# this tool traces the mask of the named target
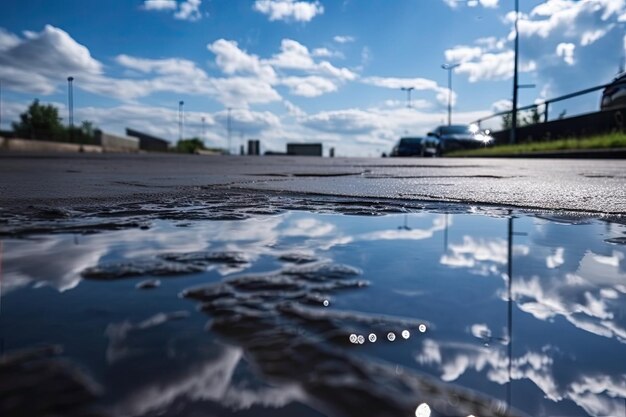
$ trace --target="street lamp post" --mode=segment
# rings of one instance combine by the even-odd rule
[[[206,117],[202,116],[201,120],[202,122],[202,140],[206,139],[205,138],[205,129]]]
[[[2,81],[0,78],[0,130],[2,130]]]
[[[512,115],[511,119],[510,142],[513,145],[516,141],[517,115],[518,99],[518,66],[519,44],[519,33],[518,29],[519,11],[519,0],[515,0],[515,29],[514,52],[514,63],[513,86],[513,92]]]
[[[68,117],[70,128],[71,129],[73,129],[74,125],[73,110],[73,83],[74,79],[71,75],[67,78],[68,84]]]
[[[414,91],[414,87],[401,87],[401,90],[407,92],[407,108],[411,108],[412,107],[411,102],[411,93],[413,89]]]
[[[227,129],[228,149],[228,154],[232,153],[231,152],[231,138],[232,128],[231,115],[232,109],[233,108],[229,107],[227,109],[228,113],[227,120]]]
[[[441,65],[442,69],[447,70],[448,72],[448,125],[451,125],[452,103],[451,105],[452,97],[452,70],[460,65],[460,64],[456,63],[458,64],[443,64]]]
[[[184,115],[183,111],[184,101],[180,100],[182,101],[179,101],[179,138],[182,142],[183,137],[184,121]]]

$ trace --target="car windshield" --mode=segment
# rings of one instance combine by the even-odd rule
[[[400,141],[399,145],[402,146],[408,146],[417,145],[421,144],[422,138],[402,138]]]
[[[443,134],[472,134],[468,126],[462,125],[456,125],[451,126],[446,126],[441,128],[442,135]]]

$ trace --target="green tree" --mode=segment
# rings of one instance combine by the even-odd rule
[[[524,114],[521,125],[530,125],[540,123],[543,115],[543,113],[540,113],[537,106],[536,106]]]
[[[534,107],[531,109],[521,114],[518,113],[517,126],[520,127],[540,123],[542,120],[544,113],[538,111],[538,107]],[[501,125],[503,130],[510,129],[512,126],[512,111],[503,115]]]
[[[510,112],[503,115],[502,116],[502,120],[501,125],[503,130],[510,129],[512,126],[512,113]]]
[[[12,127],[17,136],[29,138],[44,139],[53,139],[63,135],[65,129],[61,123],[61,119],[58,113],[58,109],[52,105],[41,105],[36,98],[26,111],[21,114],[19,123],[13,122]]]
[[[96,128],[93,122],[86,120],[82,122],[80,130],[84,135],[92,138],[95,136],[95,132]]]
[[[196,137],[197,138],[185,139],[179,140],[176,145],[176,151],[183,153],[194,153],[198,150],[204,150],[205,148],[204,144],[202,140]]]

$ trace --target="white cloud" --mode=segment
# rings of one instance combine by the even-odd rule
[[[312,50],[312,55],[318,57],[328,57],[328,58],[332,57],[339,56],[336,52],[330,51],[329,49],[325,48],[316,48]]]
[[[450,244],[449,247],[450,254],[444,254],[440,261],[441,264],[456,267],[462,267],[473,268],[485,263],[507,264],[508,254],[507,242],[503,239],[476,239],[471,236],[463,236],[463,244]],[[529,251],[528,246],[522,245],[516,245],[513,247],[514,255],[527,255]],[[495,268],[487,271],[497,274],[499,271]],[[481,274],[484,271],[480,270]]]
[[[605,28],[598,29],[586,31],[582,34],[580,42],[580,46],[586,46],[592,44],[606,35],[608,31],[612,29],[610,25],[609,27]]]
[[[337,68],[327,61],[316,63],[313,58],[307,47],[294,40],[288,39],[283,39],[281,43],[281,51],[266,62],[278,68],[303,71],[315,74],[320,74],[336,78],[345,81],[350,81],[356,79],[357,75],[353,72],[346,68]]]
[[[604,36],[611,28],[611,21],[617,21],[622,13],[626,12],[626,2],[622,0],[589,0],[583,1],[549,0],[533,8],[529,16],[523,16],[518,25],[521,37],[531,37],[535,36],[545,39],[555,36],[570,38],[579,38],[582,44],[583,36],[588,43],[590,39],[596,40]],[[509,13],[506,20],[512,23],[514,20],[514,13]]]
[[[350,43],[355,41],[355,38],[351,36],[343,35],[338,35],[333,38],[333,40],[336,42],[341,44]]]
[[[174,0],[145,0],[142,7],[146,10],[175,10],[177,7],[177,2]]]
[[[4,80],[4,85],[19,91],[49,94],[54,92],[59,79],[64,80],[67,76],[79,74],[84,78],[101,74],[103,67],[101,63],[93,58],[87,48],[74,40],[64,31],[50,25],[46,25],[43,31],[36,33],[30,32],[24,39],[20,39],[13,35],[4,32],[1,38],[4,49],[0,55],[0,77]]]
[[[576,46],[572,43],[561,43],[557,45],[556,52],[557,56],[562,57],[565,63],[569,65],[574,65],[575,62],[574,57],[574,51]]]
[[[251,55],[239,48],[236,42],[220,39],[207,46],[216,56],[216,62],[223,72],[230,75],[238,73],[247,73],[255,76],[271,85],[283,85],[288,87],[291,94],[306,97],[316,97],[331,92],[337,91],[341,83],[356,79],[356,74],[346,68],[338,68],[326,61],[316,62],[307,47],[292,39],[283,39],[281,43],[281,51],[270,59],[259,59],[256,55]],[[278,69],[304,72],[307,76],[299,76],[282,74],[278,76],[274,67]]]
[[[443,2],[451,8],[455,9],[461,5],[464,5],[468,7],[474,7],[481,6],[487,8],[497,8],[500,0],[443,0]]]
[[[479,45],[489,51],[505,49],[504,48],[506,44],[506,39],[500,39],[496,37],[482,37],[484,38],[479,38],[475,40],[475,44]]]
[[[259,134],[265,131],[276,129],[280,127],[281,123],[280,119],[272,113],[267,111],[261,112],[253,111],[249,109],[238,108],[232,110],[230,114],[231,124],[231,128],[236,131],[246,134]],[[220,129],[225,130],[228,122],[228,111],[224,110],[213,115],[213,118]]]
[[[384,77],[368,77],[361,80],[363,83],[379,87],[399,90],[402,88],[413,88],[418,91],[431,91],[435,92],[437,101],[441,104],[447,104],[448,98],[448,89],[444,87],[440,87],[435,81],[423,78],[406,78]],[[452,104],[455,105],[457,96],[456,93],[452,92]]]
[[[512,380],[528,380],[541,390],[547,399],[553,402],[559,402],[568,398],[591,415],[615,416],[623,412],[623,398],[626,394],[626,386],[621,375],[612,376],[600,373],[585,375],[582,370],[567,375],[555,371],[557,355],[552,354],[550,346],[545,346],[539,351],[526,351],[523,355],[512,358],[510,375]],[[426,339],[422,344],[421,350],[416,357],[416,361],[420,364],[437,368],[441,373],[441,378],[446,381],[456,381],[468,371],[483,373],[487,379],[501,385],[509,382],[509,359],[502,348],[477,346],[469,343],[451,342],[442,342]]]
[[[151,11],[172,11],[174,18],[179,20],[194,21],[199,20],[202,16],[200,9],[203,0],[185,0],[181,2],[177,2],[176,0],[144,0],[142,7],[144,10]]]
[[[467,74],[470,82],[474,82],[486,80],[504,80],[512,78],[514,69],[514,53],[511,49],[497,53],[484,53],[472,61],[462,62],[460,66],[454,69],[455,73],[463,74]],[[525,62],[521,61],[519,69],[520,72],[529,72],[534,71],[537,67],[535,61],[529,61]]]
[[[547,268],[552,269],[556,268],[562,265],[563,265],[564,261],[563,254],[564,256],[564,248],[562,247],[557,247],[554,254],[550,255],[546,258],[546,264]]]
[[[432,226],[424,229],[413,227],[415,228],[403,229],[390,229],[371,232],[360,235],[355,237],[355,240],[422,240],[431,238],[435,232],[441,231],[451,225],[449,221],[447,226],[443,215],[433,219]]]
[[[317,131],[336,135],[340,138],[344,135],[351,135],[355,141],[363,143],[390,145],[407,132],[414,135],[426,134],[435,125],[443,123],[443,116],[439,113],[422,112],[404,107],[396,108],[385,108],[381,109],[377,108],[363,109],[354,108],[334,111],[326,111],[300,117],[299,122],[304,126]],[[484,116],[489,112],[482,111],[467,113],[457,113],[456,117],[460,122],[468,122]]]
[[[200,8],[202,0],[187,0],[179,5],[179,9],[174,15],[175,18],[181,20],[196,21],[200,19],[201,15]]]
[[[330,80],[329,79],[317,76],[309,76],[307,77],[286,77],[281,80],[281,84],[287,86],[292,94],[305,97],[316,97],[328,93],[336,91],[338,89],[337,85]]]
[[[187,60],[174,58],[166,59],[149,59],[133,57],[128,55],[119,55],[114,59],[117,63],[127,68],[139,71],[145,73],[155,73],[165,75],[172,75],[188,77],[199,77],[206,78],[206,73],[196,66],[194,62]]]
[[[543,98],[547,98],[544,93],[550,91],[551,96],[574,92],[585,86],[596,85],[607,82],[614,74],[618,62],[614,54],[607,54],[606,51],[620,49],[623,42],[623,28],[622,17],[626,17],[626,0],[546,0],[535,6],[527,13],[520,13],[519,27],[520,41],[520,72],[532,72],[534,80],[540,86]],[[471,45],[460,45],[446,51],[446,59],[450,62],[459,61],[463,64],[454,71],[460,74],[466,74],[470,82],[505,80],[512,78],[513,66],[513,57],[512,45],[515,35],[513,24],[516,13],[508,12],[503,21],[508,27],[508,34],[505,38],[495,37],[479,38]],[[477,48],[481,48],[480,56]]]
[[[277,67],[290,69],[309,70],[313,69],[315,65],[307,47],[294,40],[288,39],[283,39],[281,42],[281,52],[275,55],[270,62]]]
[[[492,110],[496,113],[512,109],[512,101],[508,99],[502,99],[495,102],[491,105]]]
[[[331,111],[327,111],[306,117],[301,123],[305,126],[317,130],[331,133],[348,134],[363,134],[370,133],[374,130],[381,127],[377,120],[368,112],[356,109],[348,109],[350,110]]]
[[[444,52],[445,57],[447,62],[465,62],[477,58],[481,56],[483,52],[480,47],[460,46],[455,47]]]
[[[531,12],[531,16],[546,16],[548,17],[553,15],[564,10],[566,10],[572,7],[574,2],[570,0],[549,0],[536,6]]]
[[[310,2],[306,1],[286,0],[256,0],[252,9],[268,16],[270,21],[288,21],[309,22],[318,15],[323,14],[324,8],[319,1]]]
[[[545,279],[535,276],[528,279],[517,278],[513,287],[513,297],[521,310],[530,314],[540,320],[546,320],[558,316],[562,316],[574,326],[591,333],[605,337],[614,337],[626,344],[626,330],[615,316],[615,308],[620,302],[619,295],[615,288],[610,282],[602,283],[589,281],[594,279],[594,275],[605,277],[613,277],[617,283],[624,274],[616,273],[620,265],[610,265],[597,262],[597,256],[592,253],[586,253],[576,273],[567,273],[560,277],[552,277]]]
[[[216,55],[216,63],[225,74],[246,73],[254,75],[270,82],[274,81],[276,77],[276,73],[271,66],[263,62],[255,55],[251,55],[239,48],[237,42],[223,39],[219,39],[211,44],[207,45],[207,48]]]
[[[270,84],[257,78],[245,77],[231,77],[229,78],[222,78],[212,79],[212,84],[216,90],[218,100],[227,106],[234,107],[245,107],[250,103],[268,103],[281,100],[281,96],[276,91]]]
[[[18,36],[15,35],[6,31],[2,28],[0,28],[0,52],[7,50],[16,46],[21,42]]]
[[[498,7],[499,1],[500,0],[479,0],[480,3],[483,7],[488,8],[494,8]]]
[[[346,68],[338,68],[326,61],[322,61],[316,66],[315,70],[323,74],[334,77],[341,80],[347,81],[351,81],[357,79],[357,74]]]

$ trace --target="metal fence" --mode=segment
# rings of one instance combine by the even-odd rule
[[[585,89],[573,93],[550,99],[534,104],[517,108],[518,122],[519,120],[520,112],[524,112],[530,110],[534,110],[539,114],[543,120],[543,123],[548,122],[550,113],[550,108],[552,104],[577,97],[598,91],[603,89],[610,85],[611,83]],[[498,112],[488,116],[476,120],[472,122],[482,128],[482,125],[487,121],[497,117],[501,117],[511,115],[513,111],[511,110],[505,110],[507,111]],[[539,112],[540,107],[544,111]]]

